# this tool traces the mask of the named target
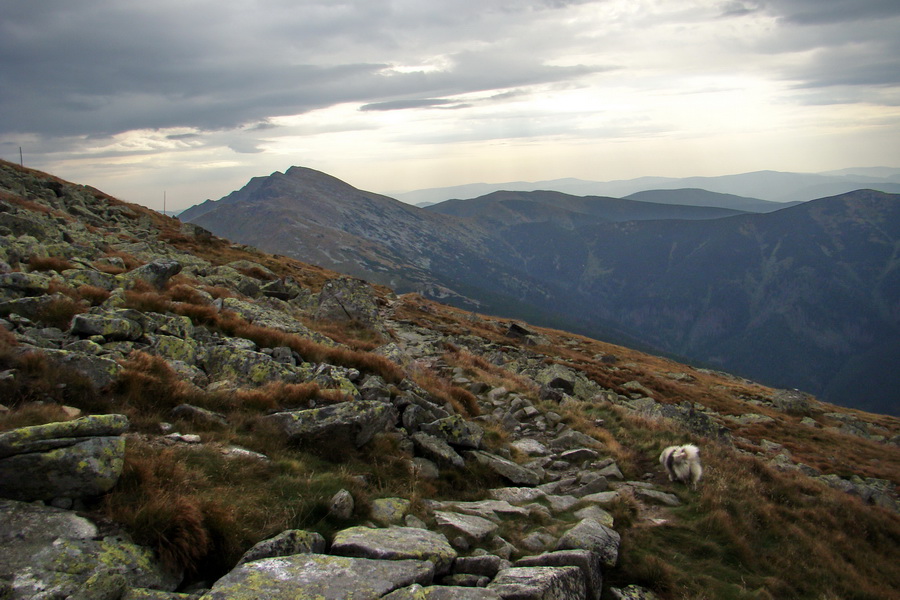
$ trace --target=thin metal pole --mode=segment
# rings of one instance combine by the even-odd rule
[[[19,149],[20,157],[20,166],[24,167],[24,165],[22,147],[20,145]]]
[[[164,189],[164,195],[163,210],[163,214],[166,215],[166,192]]]

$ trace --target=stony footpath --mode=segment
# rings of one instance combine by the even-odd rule
[[[789,452],[775,442],[737,438],[731,432],[735,424],[772,419],[755,413],[726,417],[700,405],[669,405],[635,380],[616,391],[602,387],[577,368],[534,350],[547,341],[526,325],[496,321],[506,329],[502,340],[424,327],[402,316],[404,301],[355,279],[333,277],[316,290],[270,271],[253,248],[231,247],[241,258],[217,264],[167,242],[155,217],[92,191],[0,165],[0,324],[15,341],[12,353],[38,353],[60,368],[77,372],[99,390],[114,383],[135,351],[163,358],[187,388],[213,393],[252,389],[272,382],[313,383],[340,396],[340,402],[276,411],[263,417],[294,447],[329,453],[364,447],[379,436],[391,436],[408,458],[410,478],[437,479],[448,469],[486,469],[506,483],[471,501],[421,499],[423,510],[413,511],[409,498],[375,498],[366,524],[349,526],[326,538],[314,531],[288,530],[249,549],[233,570],[215,582],[190,582],[164,569],[151,550],[133,542],[115,524],[95,522],[78,511],[118,484],[128,442],[136,437],[124,414],[83,414],[71,408],[71,420],[11,430],[0,434],[0,598],[127,600],[193,598],[211,600],[327,598],[570,600],[588,598],[654,598],[651,592],[633,585],[604,592],[604,572],[617,563],[621,538],[609,506],[628,498],[650,520],[681,503],[670,487],[625,478],[611,451],[601,441],[569,426],[561,415],[564,407],[606,403],[648,418],[664,420],[711,443],[736,445],[785,469],[794,469],[883,507],[897,509],[897,494],[890,481],[828,475],[793,461]],[[128,290],[166,290],[176,276],[191,283],[191,301],[211,314],[231,314],[259,329],[299,336],[321,346],[337,347],[336,342],[304,325],[300,318],[361,323],[390,341],[372,351],[406,373],[428,370],[475,398],[480,416],[470,417],[406,377],[390,383],[379,375],[307,357],[290,347],[229,335],[177,313],[134,309],[125,302]],[[858,418],[823,414],[812,398],[781,391],[755,400],[765,409],[807,414],[809,428],[822,427],[816,418],[841,421],[841,432],[888,445],[898,442]],[[462,349],[526,383],[529,394],[469,378],[463,369],[445,364],[446,348]],[[169,422],[227,423],[227,416],[184,402],[171,410]],[[151,441],[186,448],[203,446],[201,438],[164,420]],[[71,288],[97,298],[58,327],[48,317],[71,303]],[[344,489],[331,500],[332,517],[349,521],[357,499]],[[212,239],[208,232],[188,224],[177,231],[181,239],[201,245]],[[264,463],[269,457],[233,446],[224,451]],[[502,445],[485,443],[486,430],[502,430],[509,440]],[[55,270],[28,269],[54,259]],[[216,297],[208,289],[228,290]]]

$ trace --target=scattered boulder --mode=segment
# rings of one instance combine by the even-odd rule
[[[512,461],[484,451],[473,450],[465,453],[466,458],[473,460],[487,467],[499,475],[505,478],[514,484],[519,485],[535,486],[540,483],[540,479],[537,473],[532,470],[517,464]]]
[[[319,304],[315,314],[315,319],[341,321],[356,321],[370,326],[377,324],[379,319],[376,301],[371,286],[363,280],[347,278],[331,279],[325,283],[319,295]]]
[[[593,519],[584,519],[564,534],[560,539],[557,545],[557,550],[578,549],[588,550],[596,554],[604,565],[612,567],[617,563],[619,545],[621,540],[620,535],[614,530]]]
[[[392,405],[380,402],[355,401],[340,403],[315,409],[281,412],[264,417],[278,424],[291,443],[321,452],[337,451],[349,447],[358,448],[369,442],[375,434],[392,429],[397,421],[397,413]]]
[[[81,418],[76,420],[22,428],[0,434],[0,496],[25,501],[92,497],[106,492],[112,488],[118,480],[124,464],[125,438],[120,436],[128,429],[128,419],[123,415],[100,415]]]
[[[457,554],[444,535],[424,529],[405,527],[377,528],[353,527],[339,532],[334,536],[330,551],[335,555],[386,560],[395,560],[414,559],[418,561],[430,561],[434,566],[436,576],[448,573]]]
[[[587,600],[599,600],[602,589],[602,569],[599,558],[596,554],[587,550],[561,550],[522,558],[515,562],[515,567],[529,567],[540,566],[555,567],[570,566],[579,568],[585,581],[586,593]]]
[[[161,258],[136,268],[122,276],[127,285],[132,286],[138,281],[142,281],[149,284],[157,289],[162,289],[171,277],[179,273],[183,267],[178,261],[166,258]]]
[[[579,568],[568,566],[563,567],[541,566],[515,567],[502,570],[492,582],[488,585],[488,589],[498,593],[503,599],[528,600],[583,600],[586,596],[586,585]]]
[[[237,566],[253,561],[268,558],[310,553],[321,554],[326,550],[326,541],[319,533],[300,530],[287,530],[273,537],[256,544],[251,548],[239,559]]]
[[[417,583],[424,585],[430,584],[434,576],[434,565],[428,561],[410,560],[383,560],[312,554],[299,554],[291,556],[262,559],[246,563],[236,568],[217,581],[200,600],[236,600],[244,598],[265,598],[269,600],[293,600],[297,598],[324,598],[328,599],[351,598],[355,600],[376,600],[395,590]]]

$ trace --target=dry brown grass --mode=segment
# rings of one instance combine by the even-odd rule
[[[53,256],[42,257],[36,256],[31,256],[28,261],[28,267],[29,271],[35,271],[42,272],[53,271],[60,273],[63,271],[74,268],[74,265],[67,259],[63,257]]]
[[[103,288],[89,285],[82,285],[75,289],[78,295],[78,296],[88,302],[92,306],[99,306],[109,298],[111,294],[111,292]]]

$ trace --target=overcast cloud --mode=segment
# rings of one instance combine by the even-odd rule
[[[28,164],[134,201],[155,206],[165,187],[180,207],[226,194],[253,177],[299,164],[325,170],[357,186],[382,192],[483,181],[577,177],[602,180],[647,175],[712,175],[760,169],[805,170],[900,164],[900,3],[896,0],[455,0],[446,3],[427,0],[155,0],[151,3],[114,0],[0,0],[0,157],[17,161],[21,145]]]

